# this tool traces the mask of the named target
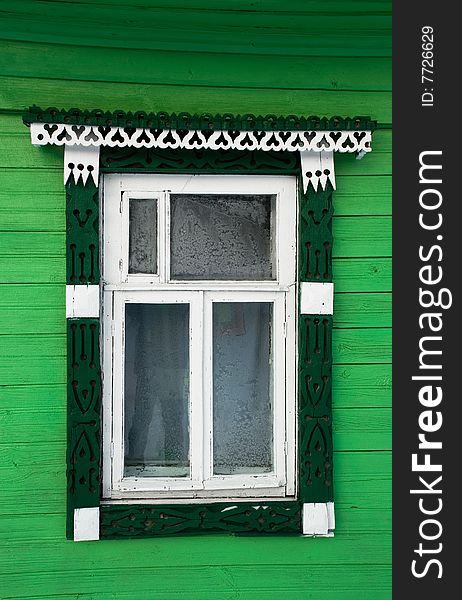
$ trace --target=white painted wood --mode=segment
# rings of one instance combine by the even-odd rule
[[[165,282],[194,289],[203,289],[207,286],[219,288],[235,285],[253,288],[263,286],[274,289],[294,284],[296,277],[296,227],[297,185],[295,177],[235,175],[151,175],[137,174],[125,175],[111,174],[104,177],[105,190],[103,203],[104,207],[103,278],[105,284],[117,286],[121,290],[125,286],[129,289],[136,287],[150,289],[152,285]],[[176,281],[170,279],[169,256],[169,197],[170,193],[243,194],[276,194],[276,219],[274,235],[276,253],[277,280],[236,282],[237,281]],[[127,281],[128,239],[128,208],[126,204],[128,197],[148,197],[159,197],[158,233],[159,237],[159,277],[145,276],[132,276]]]
[[[326,505],[327,505],[328,521],[328,527],[329,531],[333,532],[335,529],[335,509],[334,502],[327,502]]]
[[[113,379],[112,375],[113,369],[113,359],[115,327],[115,321],[113,321],[113,305],[114,295],[110,292],[103,292],[103,317],[101,321],[102,359],[102,448],[103,455],[102,466],[102,492],[103,498],[110,498],[112,487],[113,427]]]
[[[286,413],[286,493],[289,497],[295,495],[296,490],[297,470],[297,405],[296,401],[298,386],[297,380],[298,366],[297,307],[297,300],[296,285],[291,285],[286,295],[285,301],[286,319],[285,333],[286,369],[285,373]]]
[[[123,492],[153,492],[176,490],[195,490],[203,488],[202,479],[199,479],[197,466],[191,469],[190,477],[124,477],[124,468],[124,345],[125,304],[129,303],[176,304],[190,304],[190,432],[191,464],[199,462],[196,457],[202,454],[202,430],[197,431],[197,415],[202,415],[202,380],[201,369],[197,367],[202,364],[201,319],[202,292],[196,291],[178,292],[174,290],[164,291],[155,291],[149,292],[138,292],[138,291],[114,293],[114,320],[113,367],[112,430],[114,449],[112,461],[112,490],[111,497],[123,497]],[[196,427],[193,435],[193,422]],[[103,460],[112,460],[106,456]]]
[[[99,540],[99,507],[92,507],[90,508],[82,508],[74,509],[74,541],[92,541]]]
[[[328,151],[301,150],[300,154],[303,189],[306,194],[308,187],[310,183],[316,192],[319,186],[324,190],[328,181],[332,184],[333,189],[336,189],[333,151]]]
[[[300,285],[300,314],[318,314],[333,315],[334,283],[301,282]]]
[[[152,135],[150,128],[136,128],[130,133],[123,127],[100,128],[96,126],[82,126],[76,127],[69,124],[54,123],[55,128],[51,132],[49,124],[39,123],[32,123],[30,127],[32,145],[59,145],[87,147],[107,146],[112,147],[205,149],[281,151],[337,151],[342,153],[371,152],[372,131],[242,131],[236,136],[231,136],[228,130],[216,130],[206,137],[201,130],[191,130],[185,136],[179,135],[175,129],[164,129],[160,134]]]
[[[66,318],[90,317],[94,317],[98,318],[100,314],[100,292],[99,285],[66,285]]]
[[[333,537],[333,530],[335,527],[335,522],[333,517],[334,511],[333,503],[303,503],[302,520],[302,531],[303,535],[313,537]]]
[[[66,145],[64,152],[64,185],[70,180],[76,183],[81,179],[84,185],[90,177],[97,188],[98,187],[99,175],[99,164],[100,148],[93,146],[86,147],[80,146],[74,146]]]
[[[137,286],[146,284],[151,285],[165,280],[165,245],[163,242],[165,235],[165,193],[158,191],[123,191],[119,211],[121,222],[121,237],[119,244],[121,255],[118,261],[121,261],[120,276],[121,282],[123,282]],[[157,201],[157,273],[147,274],[131,274],[128,272],[129,266],[129,229],[130,199],[151,199]]]
[[[111,451],[113,447],[112,469],[103,468],[103,487],[105,498],[120,500],[134,498],[147,499],[215,498],[294,497],[296,485],[296,285],[297,182],[295,177],[191,175],[126,175],[113,174],[104,176],[103,253],[104,304],[111,304],[112,310],[104,310],[104,353],[111,353],[111,359],[104,357],[105,381],[103,388],[103,464],[111,463]],[[191,307],[191,402],[190,423],[191,473],[189,478],[176,477],[123,477],[123,447],[124,307],[126,302],[188,302]],[[272,301],[274,306],[273,340],[275,373],[273,384],[275,393],[274,414],[274,448],[275,468],[273,473],[254,475],[213,476],[212,469],[212,308],[214,302]],[[169,276],[169,219],[171,193],[250,194],[271,194],[275,196],[273,219],[274,264],[276,268],[276,281],[172,281]],[[125,266],[128,260],[128,198],[154,196],[158,199],[159,257],[159,272],[157,277],[130,277]]]

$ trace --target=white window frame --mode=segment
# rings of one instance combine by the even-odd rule
[[[293,498],[296,492],[296,264],[297,179],[289,176],[239,175],[206,175],[106,174],[103,180],[102,192],[103,252],[103,323],[102,332],[103,366],[103,496],[106,500],[118,502],[138,500],[151,503],[173,501],[201,502],[208,499]],[[123,477],[123,456],[124,324],[125,304],[131,302],[154,303],[188,303],[190,307],[190,477]],[[274,473],[217,476],[212,474],[212,312],[213,302],[259,302],[273,302],[274,401],[273,405]],[[169,194],[268,194],[276,196],[273,229],[275,236],[275,280],[257,281],[177,281],[170,279],[169,250],[170,243],[169,220]],[[128,274],[128,231],[130,198],[157,198],[158,250],[156,275]]]

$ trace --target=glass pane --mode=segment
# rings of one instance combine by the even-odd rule
[[[129,273],[140,273],[153,274],[157,273],[157,200],[153,199],[129,199]]]
[[[196,195],[171,195],[171,275],[172,279],[265,280],[274,279],[273,258],[272,207],[275,197],[271,195]]]
[[[188,414],[189,392],[189,304],[126,304],[125,345],[125,421],[124,425],[125,447],[125,476],[189,476],[189,419]]]
[[[272,472],[273,460],[272,452],[273,440],[272,357],[272,303],[213,303],[213,417],[214,437],[213,442],[214,474],[226,475],[243,473],[254,474]]]

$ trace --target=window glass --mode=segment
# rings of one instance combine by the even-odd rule
[[[125,462],[125,476],[189,476],[189,304],[126,304],[125,379],[125,419],[124,430]]]
[[[153,274],[157,273],[157,201],[154,199],[140,199],[134,198],[129,200],[129,273]]]
[[[272,215],[275,195],[215,195],[193,194],[171,194],[171,278],[182,280],[214,279],[219,280],[268,280],[275,279],[275,270],[273,266],[273,248]]]
[[[273,446],[272,347],[272,303],[264,302],[224,302],[213,304],[213,462],[214,474],[226,475],[245,473],[251,474],[271,472],[273,468],[272,450]]]

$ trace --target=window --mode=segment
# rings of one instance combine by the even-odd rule
[[[296,489],[295,437],[296,319],[296,178],[289,176],[106,174],[103,181],[103,497],[114,502],[128,499],[164,503],[166,499],[201,503],[206,498],[294,498]]]

